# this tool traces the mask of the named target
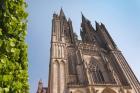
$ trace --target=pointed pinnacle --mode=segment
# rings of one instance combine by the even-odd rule
[[[101,25],[101,26],[105,26],[102,22]]]
[[[98,22],[96,20],[95,22],[96,26],[100,26]]]
[[[70,22],[72,22],[70,18],[67,20]]]
[[[96,30],[99,29],[100,26],[98,22],[96,20],[95,22],[96,26]]]
[[[82,22],[86,21],[86,19],[82,12],[81,11],[82,18]]]
[[[60,16],[65,16],[65,15],[62,8],[61,8],[60,12]]]
[[[40,84],[43,83],[41,78],[39,81]]]

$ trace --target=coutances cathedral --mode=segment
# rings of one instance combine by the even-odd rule
[[[40,80],[39,83],[37,93],[140,93],[140,84],[130,67],[127,62],[120,50],[117,47],[115,43],[110,35],[107,30],[104,24],[100,24],[96,22],[96,29],[92,26],[91,22],[82,14],[82,20],[80,33],[81,37],[82,40],[78,40],[77,36],[73,31],[72,23],[71,19],[67,19],[62,9],[61,8],[60,14],[53,14],[52,25],[51,46],[50,50],[50,54],[49,75],[48,88],[44,88],[42,83]]]

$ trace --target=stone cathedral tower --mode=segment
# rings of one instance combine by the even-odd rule
[[[78,40],[77,36],[73,31],[72,23],[71,19],[67,19],[62,9],[61,8],[60,14],[53,14],[52,25],[52,32],[51,41],[50,56],[49,77],[49,82],[48,89],[47,93],[140,93],[140,85],[138,81],[130,67],[124,57],[120,50],[117,47],[115,43],[108,32],[104,24],[100,24],[96,22],[96,29],[94,28],[93,27],[90,21],[82,15],[82,19],[81,28],[80,32],[82,40]]]

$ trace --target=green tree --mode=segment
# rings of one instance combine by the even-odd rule
[[[29,93],[28,76],[28,66],[27,49],[27,45],[25,41],[25,39],[27,31],[27,17],[28,15],[25,10],[26,10],[27,5],[24,0],[0,0],[0,93]]]

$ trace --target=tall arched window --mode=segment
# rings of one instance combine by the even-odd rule
[[[102,71],[101,71],[99,62],[97,62],[97,60],[93,58],[92,58],[89,64],[88,65],[88,69],[90,73],[90,75],[92,79],[93,82],[96,83],[104,83],[105,81]]]
[[[102,73],[100,69],[96,71],[98,76],[99,81],[98,79],[98,81],[104,83],[105,81]]]

